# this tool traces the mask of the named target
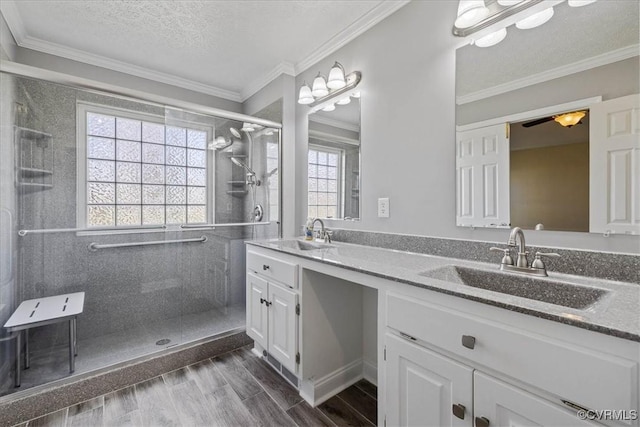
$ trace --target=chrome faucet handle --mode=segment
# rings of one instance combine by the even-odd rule
[[[332,237],[333,231],[329,230],[325,230],[325,232],[324,239],[325,243],[332,243]]]
[[[561,255],[557,253],[550,253],[536,252],[534,261],[532,263],[531,267],[533,268],[545,270],[547,268],[546,267],[541,257],[561,257]]]
[[[511,256],[510,255],[510,249],[508,248],[503,249],[503,248],[494,247],[490,247],[490,251],[499,252],[503,252],[503,257],[501,261],[501,264],[508,265],[513,265],[513,260]]]

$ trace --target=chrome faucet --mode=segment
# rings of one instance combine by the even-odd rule
[[[512,247],[516,247],[518,238],[520,239],[517,256],[516,266],[525,268],[528,267],[528,263],[527,256],[524,233],[520,227],[514,227],[511,231],[507,244]]]
[[[536,252],[534,261],[529,267],[527,257],[524,233],[520,227],[514,227],[511,231],[507,244],[510,247],[518,247],[518,251],[516,265],[513,265],[513,260],[511,256],[509,248],[490,247],[490,251],[495,251],[502,252],[503,256],[500,267],[501,270],[526,274],[542,276],[548,276],[546,266],[541,258],[544,256],[549,257],[561,257],[556,253],[550,253]]]
[[[324,222],[319,218],[315,218],[312,223],[312,227],[314,227],[316,222],[319,222],[321,226],[321,230],[317,232],[316,233],[316,241],[322,241],[325,243],[331,243],[331,233],[327,230],[325,228]]]

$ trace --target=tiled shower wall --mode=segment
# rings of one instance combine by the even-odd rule
[[[78,320],[78,338],[95,337],[142,325],[151,325],[158,319],[174,319],[179,325],[181,315],[216,309],[244,301],[244,276],[244,258],[237,246],[250,235],[244,226],[207,231],[163,232],[109,235],[78,236],[74,233],[36,234],[18,237],[20,301],[33,298],[80,291],[86,292],[84,312]],[[142,112],[164,115],[164,108],[78,90],[41,81],[18,79],[17,98],[26,108],[26,112],[16,119],[20,125],[52,134],[54,161],[53,188],[20,193],[18,228],[25,229],[76,228],[76,99]],[[119,243],[197,237],[208,236],[208,242],[100,250],[96,252],[88,251],[89,243]],[[36,329],[32,335],[32,347],[36,349],[67,342],[66,325],[60,324]],[[225,193],[218,195],[217,204],[226,206]],[[233,210],[242,209],[242,203],[233,204]]]

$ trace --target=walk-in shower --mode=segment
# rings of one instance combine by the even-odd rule
[[[205,110],[179,108],[0,72],[2,95],[0,115],[0,396],[69,377],[68,326],[58,323],[32,328],[29,333],[30,368],[22,371],[21,388],[14,388],[16,333],[2,327],[21,302],[53,296],[84,293],[83,311],[77,318],[77,352],[74,375],[90,372],[178,345],[245,328],[244,239],[279,236],[280,190],[278,175],[280,164],[280,126],[276,123],[233,113],[207,114]],[[263,209],[259,219],[255,212],[257,206]],[[252,125],[253,135],[249,136],[247,124]]]

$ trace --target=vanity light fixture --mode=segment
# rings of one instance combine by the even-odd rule
[[[595,2],[597,0],[568,0],[568,5],[571,7],[581,7]]]
[[[322,107],[322,111],[328,112],[333,111],[336,109],[335,104],[330,104],[323,108]]]
[[[360,94],[353,91],[361,80],[361,72],[355,71],[345,76],[345,72],[343,67],[339,62],[335,62],[329,73],[329,78],[328,83],[320,72],[314,79],[312,87],[309,87],[305,81],[299,91],[298,103],[303,105],[316,106],[328,100],[341,95],[340,101],[330,103],[335,108],[333,104],[344,105],[350,103],[350,96],[359,97]],[[325,109],[329,105],[323,105],[318,107]]]
[[[586,111],[575,111],[577,112],[572,112],[559,115],[554,117],[555,121],[565,127],[571,127],[579,123],[582,118],[586,115]]]
[[[519,3],[523,1],[524,0],[497,0],[497,3],[502,6],[512,6]]]
[[[507,33],[506,27],[482,37],[474,42],[475,45],[479,47],[489,47],[497,44],[502,41],[506,37]]]
[[[250,123],[244,122],[242,127],[241,130],[242,131],[247,132],[251,132],[255,131],[254,125]]]
[[[468,28],[478,23],[484,19],[489,15],[489,10],[485,5],[484,0],[460,0],[458,7],[457,17],[455,21],[455,26],[459,28]]]
[[[553,7],[550,7],[521,20],[516,22],[515,26],[519,29],[531,29],[539,26],[547,22],[554,15],[554,11]]]

